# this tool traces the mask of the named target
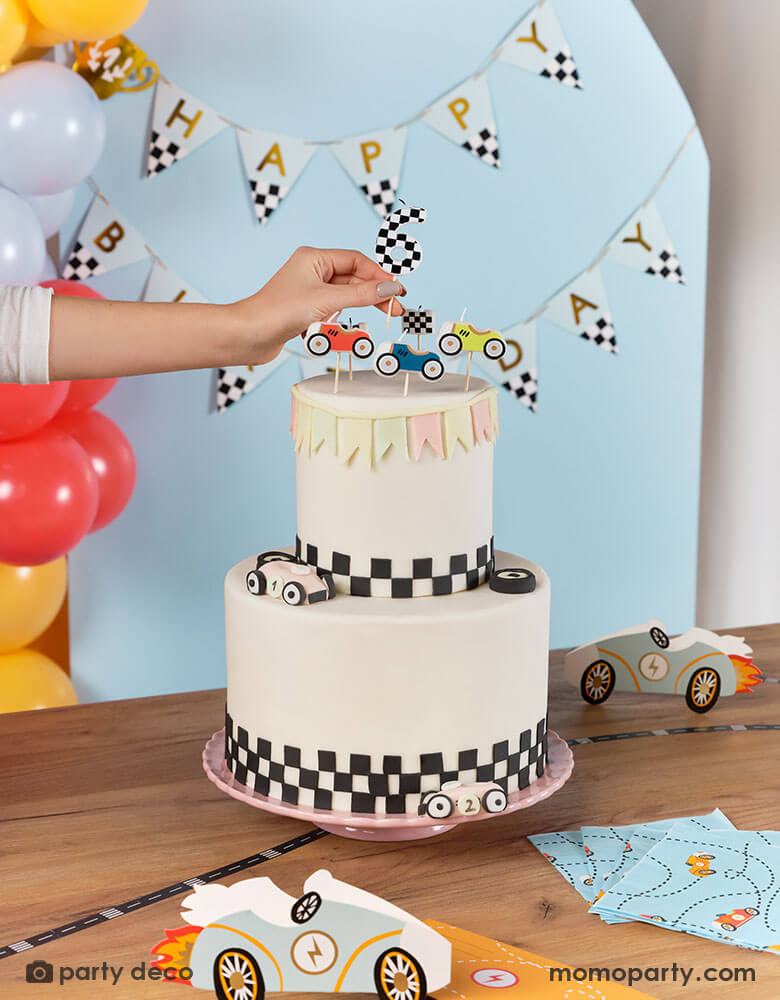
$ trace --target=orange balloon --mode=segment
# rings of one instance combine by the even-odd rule
[[[148,0],[28,0],[30,10],[37,21],[48,29],[79,41],[95,41],[109,38],[122,33],[139,18],[147,4]]]
[[[30,567],[9,565],[0,563],[0,654],[27,646],[40,636],[54,620],[64,601],[67,585],[67,560],[63,557],[52,562]]]
[[[28,25],[29,13],[26,5],[20,0],[0,0],[0,67],[10,62],[10,61],[24,43]]]
[[[52,30],[41,24],[34,16],[30,15],[27,29],[26,40],[26,44],[35,48],[48,48],[69,40],[69,36]]]
[[[0,656],[0,713],[4,713],[77,704],[77,697],[69,677],[53,660],[39,652],[27,648]]]

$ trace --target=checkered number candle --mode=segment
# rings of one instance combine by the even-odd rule
[[[400,231],[402,226],[412,223],[423,223],[426,218],[426,209],[419,207],[404,206],[388,215],[379,230],[375,247],[375,257],[382,269],[394,275],[405,275],[415,271],[422,259],[422,249],[418,241]],[[403,256],[396,254],[400,250]]]

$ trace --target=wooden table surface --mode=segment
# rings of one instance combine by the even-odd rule
[[[401,845],[358,842],[327,836],[221,882],[262,874],[271,876],[286,891],[296,896],[305,878],[320,866],[423,917],[434,917],[575,966],[695,967],[691,983],[643,984],[640,988],[657,998],[725,997],[734,984],[695,982],[706,968],[755,968],[756,981],[738,995],[776,1000],[780,993],[780,959],[639,923],[606,926],[525,838],[527,834],[590,825],[624,824],[722,809],[740,829],[780,829],[780,731],[733,731],[708,734],[656,736],[575,746],[575,771],[564,789],[530,809],[462,828],[438,838]],[[0,716],[0,947],[202,873],[223,867],[313,829],[295,821],[266,814],[226,797],[207,780],[201,768],[202,745],[223,724],[224,690],[219,690]],[[130,979],[130,970],[145,960],[165,928],[181,927],[180,894],[0,961],[0,996],[26,997],[40,987],[25,983],[26,963],[41,959],[59,966],[124,966],[123,975],[107,995],[113,1000],[138,997],[175,999],[182,986]],[[680,697],[615,695],[602,707],[587,706],[562,678],[562,653],[551,654],[550,727],[566,738],[696,725],[780,723],[780,685],[766,682],[753,694],[725,698],[706,716],[694,716]],[[756,664],[769,676],[780,677],[780,625],[739,630],[754,647]],[[109,987],[99,979],[97,985],[75,980],[60,987],[72,997],[94,997]]]

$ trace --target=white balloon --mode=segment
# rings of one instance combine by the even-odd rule
[[[56,194],[36,196],[25,196],[25,200],[29,203],[35,212],[40,222],[44,237],[48,238],[58,232],[69,215],[72,208],[75,194],[75,187]]]
[[[59,278],[59,274],[57,266],[51,255],[47,253],[45,257],[45,261],[43,270],[40,281],[47,281],[56,280]]]
[[[20,196],[5,188],[0,188],[0,284],[15,285],[34,285],[40,282],[45,260],[45,242],[40,224],[32,206]]]

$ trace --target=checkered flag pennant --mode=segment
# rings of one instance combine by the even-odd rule
[[[622,265],[648,274],[657,276],[676,284],[686,284],[682,269],[655,200],[652,200],[640,208],[612,242],[609,249],[609,255],[611,260]]]
[[[240,400],[259,386],[275,371],[293,358],[285,349],[276,358],[267,363],[254,366],[235,366],[216,369],[215,405],[217,414],[222,414]]]
[[[517,324],[501,333],[506,345],[506,350],[502,358],[495,360],[490,359],[481,354],[474,354],[474,363],[493,383],[502,387],[511,393],[516,399],[534,413],[537,408],[538,370],[537,365],[537,334],[535,321]]]
[[[462,83],[432,105],[422,119],[426,124],[471,153],[488,166],[499,168],[501,164],[499,153],[499,143],[491,97],[485,73]]]
[[[605,288],[599,267],[595,267],[579,275],[567,286],[553,297],[545,308],[544,317],[609,353],[618,354],[618,348]]]
[[[316,148],[299,139],[269,132],[259,131],[236,130],[241,154],[245,169],[254,213],[260,225],[265,225],[287,195],[305,167]]]
[[[228,124],[214,109],[161,77],[156,88],[152,110],[150,135],[146,163],[146,178],[155,176],[174,164],[224,130]]]
[[[149,251],[142,236],[122,213],[118,211],[100,195],[96,195],[79,229],[73,246],[62,267],[62,278],[68,280],[84,280],[149,257]]]
[[[569,88],[582,89],[580,77],[568,43],[556,14],[551,0],[542,0],[519,23],[509,34],[502,44],[499,59],[538,75],[558,82]]]
[[[407,128],[403,127],[376,131],[345,139],[330,145],[330,149],[377,213],[383,218],[391,212],[395,201],[404,157]]]

